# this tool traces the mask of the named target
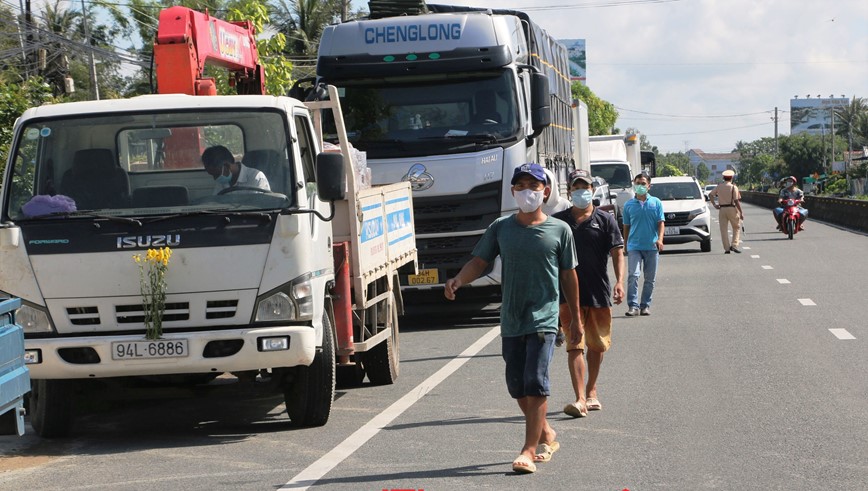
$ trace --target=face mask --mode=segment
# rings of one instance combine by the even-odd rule
[[[515,191],[514,196],[516,203],[521,211],[527,213],[533,212],[539,208],[542,204],[544,199],[544,191],[524,190],[520,191]]]
[[[231,184],[232,177],[232,173],[230,171],[228,175],[224,175],[222,174],[216,178],[216,182],[222,185],[226,186]]]
[[[789,181],[789,180],[785,182],[786,187],[790,187],[794,185],[795,183],[793,181]]]
[[[639,184],[634,184],[633,188],[634,192],[638,195],[646,195],[648,191],[648,190],[647,186]]]
[[[584,189],[579,189],[571,192],[571,196],[573,204],[577,207],[581,209],[585,209],[591,204],[592,198],[592,194],[590,190]]]

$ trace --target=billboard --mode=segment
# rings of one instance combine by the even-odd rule
[[[794,99],[790,100],[791,121],[790,135],[802,133],[817,135],[831,134],[833,125],[832,120],[833,111],[849,105],[849,98],[819,98]]]
[[[558,40],[567,47],[568,52],[570,77],[571,81],[579,81],[584,84],[586,83],[586,56],[585,39],[574,39],[570,40]]]

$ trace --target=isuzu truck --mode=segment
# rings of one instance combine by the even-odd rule
[[[374,183],[410,182],[413,190],[414,213],[420,268],[419,273],[400,277],[406,294],[437,288],[460,269],[488,225],[497,218],[518,210],[509,190],[513,169],[527,162],[539,162],[553,171],[565,192],[566,175],[576,166],[576,129],[569,78],[567,50],[525,14],[519,11],[436,5],[427,5],[428,14],[396,16],[372,11],[372,18],[328,26],[322,34],[317,63],[317,80],[336,86],[344,109],[348,137],[354,146],[366,152]],[[500,265],[497,261],[471,286],[500,288]]]

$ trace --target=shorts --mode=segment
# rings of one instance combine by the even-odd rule
[[[528,396],[541,396],[546,397],[550,395],[549,368],[554,351],[555,333],[540,332],[521,336],[509,337],[502,337],[502,355],[506,365],[505,371],[507,388],[511,397],[518,399]]]
[[[611,307],[598,307],[580,306],[580,315],[584,328],[584,335],[578,345],[569,344],[569,333],[567,332],[568,326],[564,327],[564,332],[567,340],[566,351],[581,350],[587,348],[593,351],[602,353],[608,350],[611,344],[611,328],[612,324]]]

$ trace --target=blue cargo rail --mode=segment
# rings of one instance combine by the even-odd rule
[[[29,371],[24,362],[24,341],[23,328],[15,324],[14,314],[21,304],[21,299],[11,299],[0,302],[0,434],[12,434],[16,433],[20,436],[24,434],[24,397],[30,390],[30,380]]]

